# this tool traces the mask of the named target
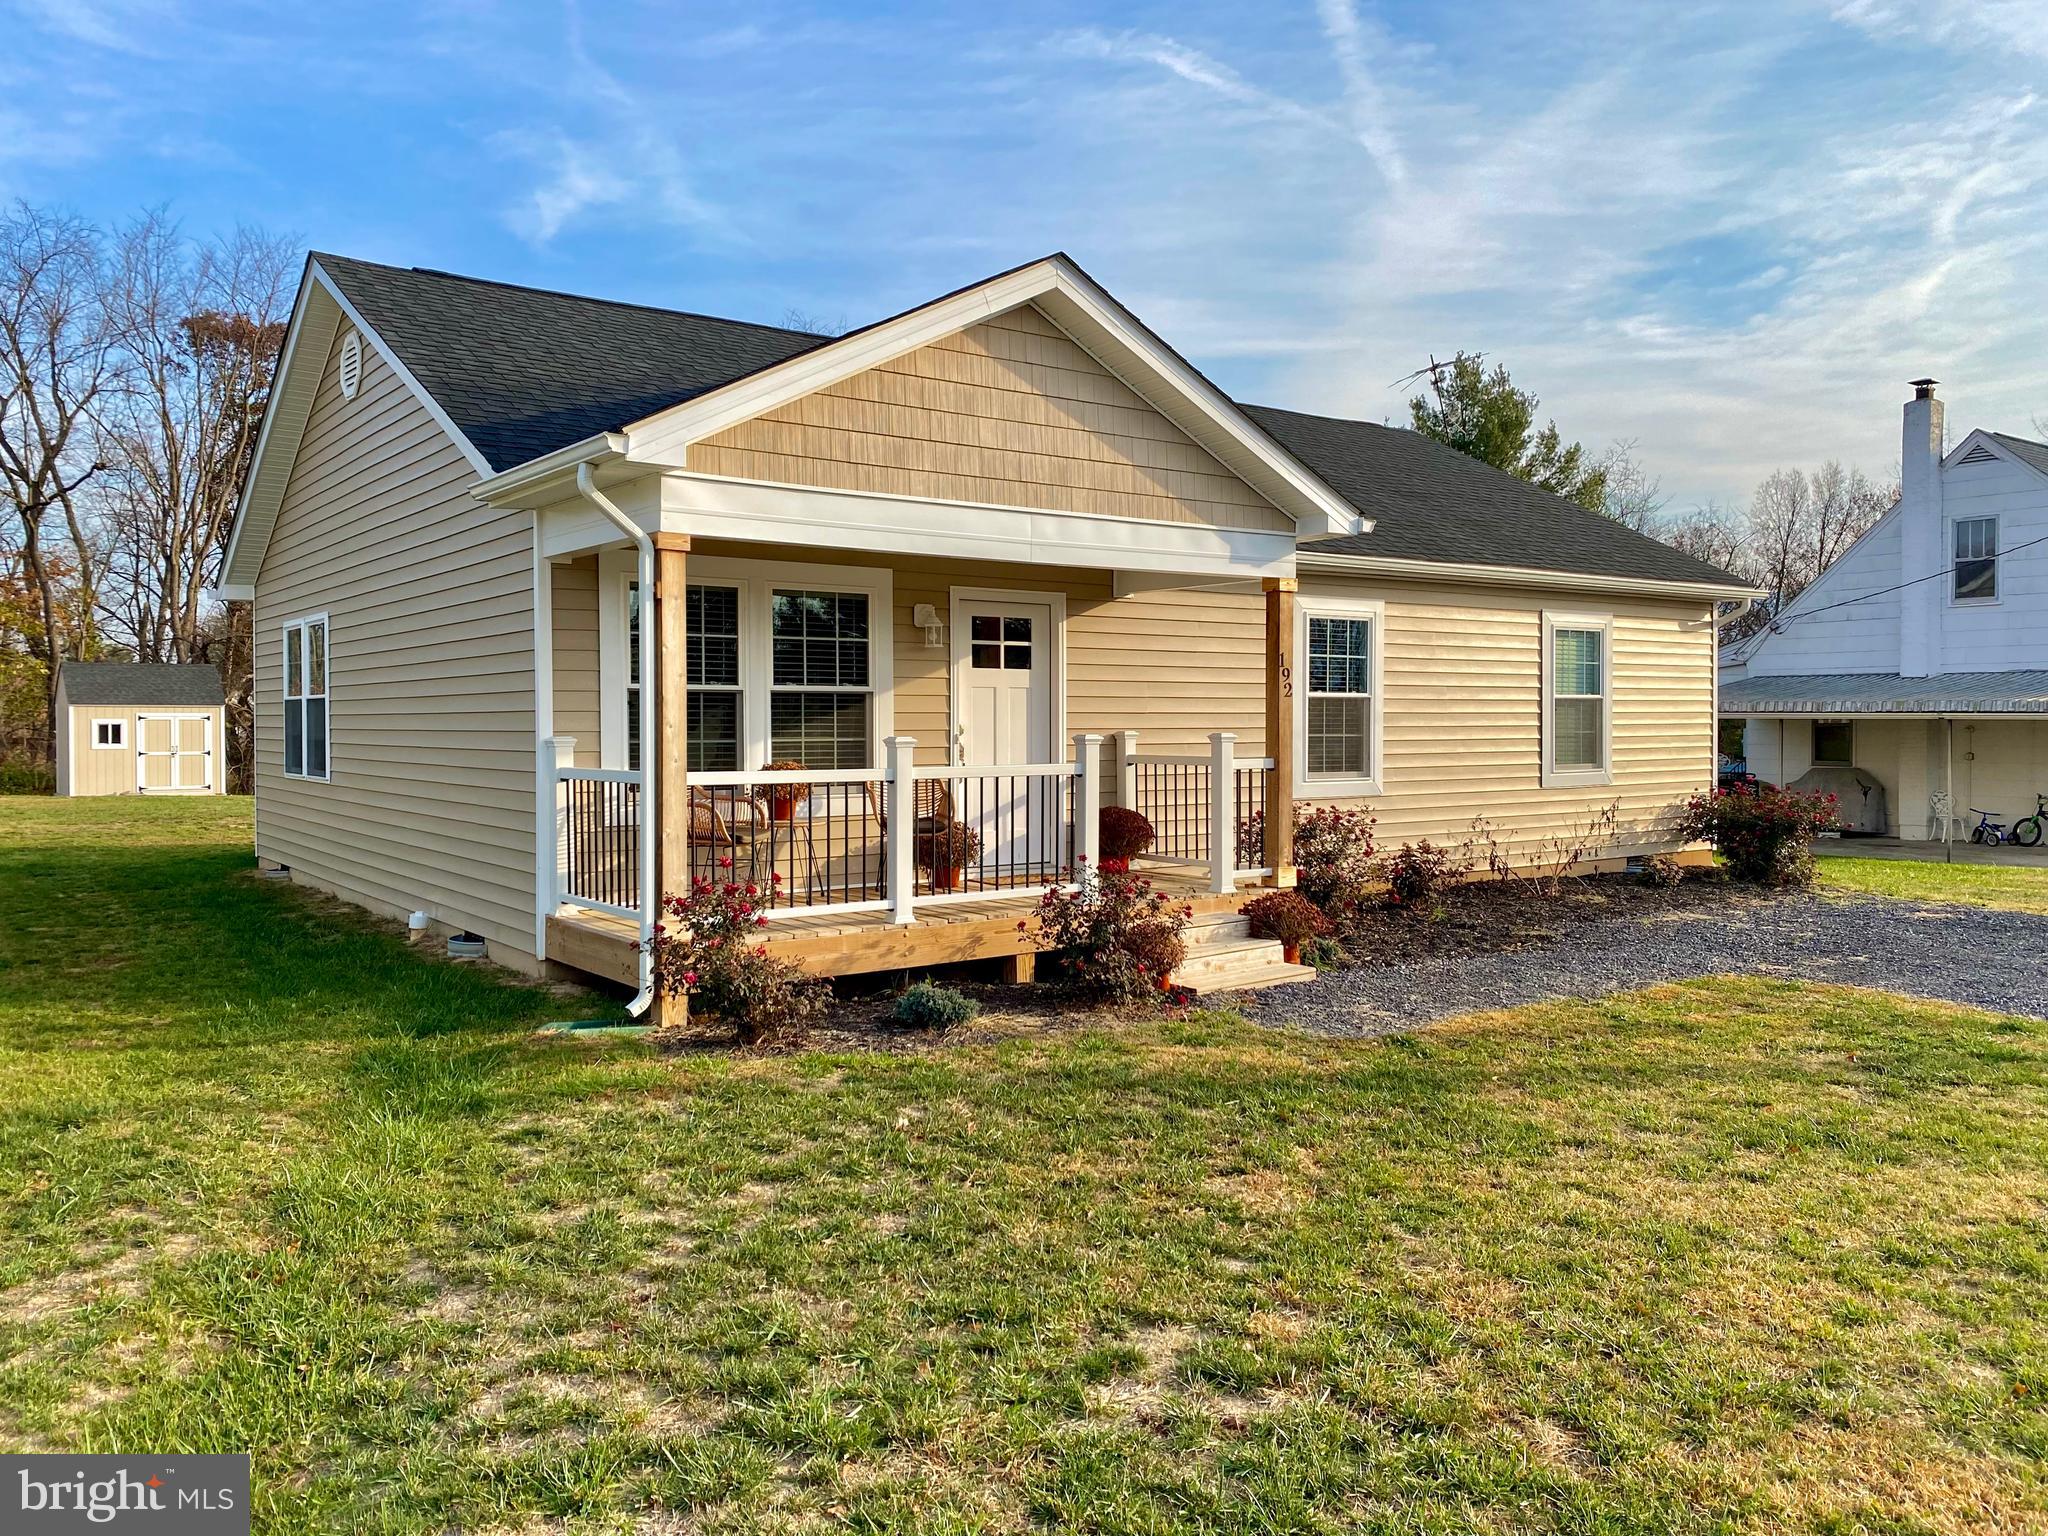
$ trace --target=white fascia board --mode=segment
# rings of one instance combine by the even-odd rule
[[[256,574],[277,512],[273,507],[255,544],[245,546],[244,531],[252,504],[270,492],[262,486],[260,472],[271,449],[271,431],[284,385],[298,366],[324,368],[327,346],[332,346],[334,332],[326,327],[316,327],[323,349],[318,359],[299,356],[308,312],[330,303],[363,336],[482,478],[494,474],[489,464],[378,333],[366,321],[315,259],[309,259],[274,378],[275,382],[223,563],[223,579],[216,591],[226,601],[246,592],[252,597]],[[277,446],[296,455],[306,422],[302,420],[292,443]],[[276,500],[281,503],[284,485],[276,486]],[[307,419],[313,406],[308,400]]]
[[[2042,480],[2048,481],[2048,474],[2009,449],[1986,429],[1973,429],[1942,461],[1940,467],[1944,472],[1955,465],[1975,446],[1980,444],[2000,458],[2003,463],[2017,467]]]
[[[273,374],[273,384],[225,551],[218,594],[228,601],[228,588],[252,590],[257,568],[260,564],[261,550],[255,550],[249,569],[239,568],[251,506],[259,495],[260,473],[267,459],[285,385],[297,362],[306,327],[307,312],[316,295],[326,296],[310,279],[310,273],[301,282],[281,352]],[[323,328],[323,341],[331,347],[332,335]]]
[[[1213,454],[1222,446],[1237,463],[1225,463],[1296,521],[1299,535],[1368,533],[1372,524],[1289,455],[1231,402],[1135,321],[1093,281],[1064,261],[1049,258],[811,351],[626,427],[629,458],[684,469],[689,445],[1024,304],[1039,302],[1053,321],[1109,370]]]
[[[472,489],[475,498],[495,506],[534,506],[558,499],[573,491],[577,466],[590,463],[601,487],[616,482],[617,474],[607,475],[604,467],[624,458],[627,440],[619,433],[602,432],[488,477]],[[633,468],[631,474],[645,473],[643,469]]]
[[[749,481],[671,470],[661,477],[661,531],[808,547],[1029,564],[1247,579],[1294,574],[1295,539],[1291,533],[1217,528],[1202,525],[947,501]]]
[[[329,292],[349,320],[375,349],[382,360],[413,394],[424,409],[449,437],[480,477],[488,477],[494,474],[492,467],[430,394],[410,372],[380,335],[362,317],[333,280],[314,260],[311,265],[311,276]]]
[[[1735,583],[1679,582],[1530,568],[1315,553],[1310,546],[1300,552],[1298,563],[1302,573],[1386,577],[1475,585],[1639,595],[1707,601],[1761,595],[1759,589]]]

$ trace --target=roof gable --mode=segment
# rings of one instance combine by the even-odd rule
[[[1324,539],[1304,547],[1304,553],[1571,572],[1619,579],[1745,586],[1728,573],[1458,451],[1418,431],[1247,404],[1245,412],[1375,523],[1370,537]]]

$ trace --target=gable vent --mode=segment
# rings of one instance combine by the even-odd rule
[[[1986,445],[1980,442],[1958,461],[1958,465],[1967,465],[1997,462],[1999,456]]]
[[[360,333],[351,329],[342,342],[339,366],[340,387],[345,399],[354,399],[360,384],[362,369],[362,345]]]

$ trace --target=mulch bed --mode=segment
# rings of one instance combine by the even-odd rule
[[[1681,885],[1657,888],[1628,875],[1596,876],[1564,880],[1554,893],[1532,881],[1482,882],[1452,888],[1434,916],[1376,906],[1345,923],[1338,939],[1352,968],[1387,968],[1442,957],[1509,952],[1553,942],[1573,928],[1662,914],[1725,907],[1740,891],[1711,871],[1692,871]],[[1130,1019],[1158,1019],[1161,1009],[1089,1009],[1072,1004],[1050,984],[1020,986],[940,975],[942,982],[980,1003],[983,1013],[965,1025],[944,1031],[901,1026],[891,1018],[902,977],[884,976],[844,978],[834,985],[840,994],[824,1024],[749,1048],[749,1054],[775,1055],[814,1051],[910,1055],[1021,1038],[1054,1036]],[[659,1030],[648,1038],[661,1050],[677,1054],[728,1053],[736,1048],[731,1032],[713,1021]]]
[[[1370,907],[1343,923],[1338,938],[1351,966],[1386,967],[1455,956],[1512,952],[1555,941],[1570,930],[1592,924],[1725,907],[1737,899],[1768,899],[1769,892],[1730,884],[1717,870],[1690,870],[1681,885],[1659,887],[1622,873],[1563,879],[1555,887],[1529,880],[1486,881],[1453,887],[1433,916],[1387,906]]]

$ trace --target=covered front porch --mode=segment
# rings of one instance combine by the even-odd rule
[[[548,605],[547,729],[538,741],[538,941],[547,960],[630,985],[639,978],[647,892],[678,895],[699,879],[754,885],[767,920],[761,940],[817,975],[849,974],[995,959],[1027,978],[1032,945],[1019,929],[1044,890],[1100,859],[1101,809],[1121,805],[1144,815],[1157,835],[1138,867],[1204,913],[1233,907],[1259,885],[1293,876],[1268,850],[1291,844],[1292,721],[1287,698],[1295,593],[1291,576],[1126,571],[870,553],[846,555],[656,532],[650,604],[636,550],[624,542],[543,551],[537,585]]]

